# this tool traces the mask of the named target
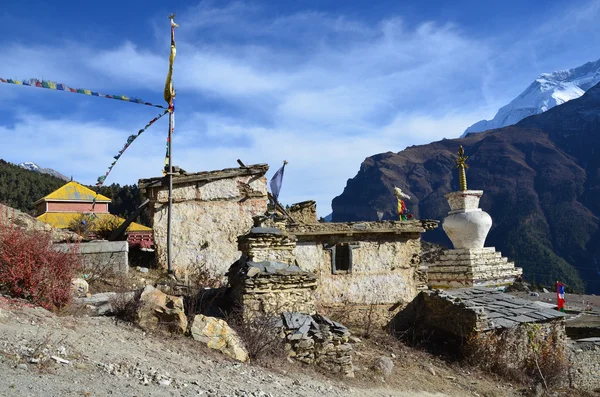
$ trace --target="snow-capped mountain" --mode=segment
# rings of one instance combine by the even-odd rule
[[[600,82],[600,59],[573,69],[556,71],[552,73],[545,73],[541,75],[522,93],[508,104],[500,109],[492,120],[482,120],[467,128],[461,137],[465,136],[469,133],[480,132],[515,124],[526,117],[544,112],[553,107],[579,97],[587,90]]]
[[[43,168],[32,162],[23,162],[17,165],[20,167],[26,169],[30,171],[41,173],[48,174],[61,179],[68,181],[71,179],[69,178],[55,170],[48,168]]]

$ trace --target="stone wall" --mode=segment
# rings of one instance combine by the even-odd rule
[[[210,172],[174,178],[172,226],[172,259],[173,267],[178,274],[192,274],[202,271],[206,271],[216,276],[221,276],[240,255],[237,245],[237,237],[247,232],[253,224],[252,217],[265,212],[267,208],[267,186],[264,174],[269,167],[261,166],[257,170],[249,169],[234,169]],[[154,237],[158,264],[163,267],[167,267],[167,212],[168,190],[159,180],[140,180],[140,187],[146,189],[146,194],[150,201],[150,207],[153,218]]]
[[[338,306],[365,306],[375,305],[385,307],[384,311],[396,305],[404,306],[414,298],[423,282],[417,277],[419,261],[419,235],[376,235],[330,236],[313,237],[314,241],[306,241],[311,237],[300,237],[295,250],[297,264],[302,269],[316,274],[319,281],[317,292],[317,298],[320,304],[327,307]],[[332,274],[332,251],[327,248],[337,243],[352,243],[352,271],[344,274]]]
[[[278,274],[262,272],[254,277],[243,277],[235,281],[230,278],[231,294],[233,300],[241,306],[245,315],[252,312],[273,313],[280,313],[284,311],[291,311],[312,314],[316,313],[316,303],[314,294],[317,284],[314,275],[303,272],[295,272],[278,269]]]
[[[119,274],[127,274],[129,269],[128,258],[129,247],[127,241],[93,241],[84,243],[78,243],[77,248],[82,257],[82,272],[88,271],[106,273],[111,272]],[[63,251],[70,250],[71,244],[54,244],[53,247],[58,250]]]
[[[600,338],[586,338],[588,339],[579,340],[571,343],[569,357],[570,361],[569,376],[569,383],[571,388],[592,391],[600,389]]]
[[[291,265],[295,263],[294,249],[296,246],[296,237],[284,234],[279,229],[270,229],[277,234],[261,233],[252,233],[238,237],[238,249],[247,256],[249,261],[255,262],[272,261],[277,261]]]
[[[545,309],[534,303],[497,291],[482,287],[445,291],[437,290],[422,292],[398,315],[390,325],[390,329],[411,343],[423,341],[436,345],[448,354],[466,358],[471,364],[492,372],[520,378],[526,376],[537,377],[536,371],[531,371],[536,365],[536,361],[543,370],[548,380],[560,384],[566,379],[568,361],[564,314],[552,309]]]

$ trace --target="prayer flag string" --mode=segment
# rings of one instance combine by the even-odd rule
[[[5,79],[0,77],[0,82],[5,83],[26,86],[45,88],[53,90],[77,93],[93,96],[119,100],[134,103],[165,109],[167,108],[162,105],[156,105],[145,101],[139,98],[131,97],[131,98],[124,95],[115,95],[103,94],[98,92],[85,89],[81,89],[71,88],[64,84],[50,81],[35,79],[35,78],[23,80],[11,79]]]
[[[114,166],[122,155],[135,139],[138,137],[155,122],[165,115],[165,114],[169,113],[169,109],[167,109],[149,122],[141,129],[139,130],[137,134],[129,136],[123,148],[119,151],[117,155],[113,157],[114,161],[110,165],[107,172],[103,176],[98,177],[96,186],[101,187],[112,170]]]

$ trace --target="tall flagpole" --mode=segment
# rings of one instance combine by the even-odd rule
[[[169,126],[167,142],[168,180],[169,187],[168,196],[167,236],[167,254],[168,274],[174,274],[172,263],[172,244],[171,239],[172,217],[172,182],[173,174],[172,151],[172,136],[174,128],[174,124],[175,120],[174,115],[174,108],[175,92],[172,81],[173,65],[176,54],[176,48],[174,34],[175,27],[179,27],[174,21],[175,14],[169,15],[171,30],[171,42],[169,64],[169,68],[164,91],[164,98],[169,106]]]

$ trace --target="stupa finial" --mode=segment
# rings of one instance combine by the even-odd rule
[[[459,177],[460,191],[467,191],[466,169],[468,169],[468,165],[465,163],[469,156],[465,156],[464,148],[460,145],[458,152],[458,159],[455,160],[456,164],[455,168],[459,168]]]

